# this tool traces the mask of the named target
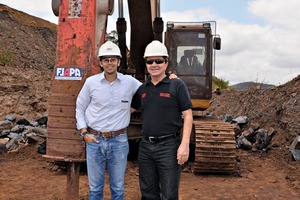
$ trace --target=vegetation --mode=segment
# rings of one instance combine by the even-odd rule
[[[13,53],[9,51],[4,51],[0,49],[0,65],[4,65],[2,66],[8,65],[12,63],[12,59]]]
[[[111,32],[106,34],[106,39],[107,41],[111,41],[115,43],[116,45],[118,42],[118,34],[116,30],[115,30],[111,31]]]
[[[216,77],[214,76],[212,80],[213,80],[212,83],[213,81],[212,85],[213,89],[217,89],[218,88],[222,90],[227,89],[229,86],[229,81],[226,81],[221,78]]]

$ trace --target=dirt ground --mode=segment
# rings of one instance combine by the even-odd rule
[[[268,199],[297,200],[300,196],[299,180],[293,183],[289,182],[289,175],[273,160],[267,157],[264,152],[259,154],[250,152],[240,151],[238,149],[237,153],[240,161],[238,164],[238,172],[232,175],[210,175],[200,174],[196,175],[183,170],[180,187],[180,200],[231,199]],[[21,200],[25,199],[38,200],[44,199],[51,200],[57,200],[66,199],[66,195],[67,177],[65,168],[50,161],[42,157],[42,155],[37,153],[37,149],[35,145],[22,147],[19,152],[0,155],[0,187],[1,189],[0,200]],[[130,160],[128,164],[125,181],[125,199],[132,200],[140,199],[137,164],[135,160]],[[88,187],[86,171],[82,170],[79,181],[79,193],[80,199],[84,200],[88,199]],[[108,186],[108,179],[106,179],[105,195],[105,199],[110,199],[110,194]],[[299,170],[292,166],[289,166],[291,170]]]
[[[293,160],[289,148],[296,135],[300,135],[300,75],[286,84],[267,90],[262,90],[258,88],[253,88],[246,91],[238,91],[231,89],[223,91],[221,95],[214,95],[212,107],[206,112],[218,118],[222,118],[225,114],[230,114],[235,117],[246,116],[250,119],[249,125],[257,124],[264,129],[274,129],[275,133],[266,151],[248,151],[237,149],[237,169],[235,173],[230,175],[193,174],[189,172],[188,168],[183,169],[180,188],[180,200],[231,199],[245,199],[292,200],[300,199],[300,162]],[[39,116],[47,114],[47,100],[49,93],[51,76],[55,60],[55,50],[56,38],[55,25],[37,18],[33,17],[0,4],[0,53],[7,52],[12,53],[12,63],[0,64],[0,121],[8,114],[14,114],[19,118],[35,119]],[[65,167],[43,157],[37,153],[37,144],[23,146],[19,151],[8,153],[0,154],[0,200],[21,200],[25,199],[36,200],[55,200],[66,199],[66,191],[67,179]],[[128,167],[125,182],[125,197],[129,200],[140,199],[137,162],[133,157],[128,162]],[[80,199],[88,199],[88,190],[87,176],[83,165],[81,173],[79,193]],[[110,199],[109,195],[108,180],[105,189],[105,199]],[[192,166],[192,162],[188,163]]]

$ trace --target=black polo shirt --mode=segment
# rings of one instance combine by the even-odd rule
[[[182,111],[192,108],[192,104],[190,98],[187,87],[183,81],[179,79],[170,79],[167,77],[165,78],[155,86],[151,83],[151,78],[149,77],[146,82],[142,84],[136,93],[133,98],[131,107],[135,109],[141,108],[142,112],[142,120],[143,136],[161,136],[176,132],[180,130],[183,126]]]

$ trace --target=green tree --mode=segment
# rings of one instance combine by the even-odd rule
[[[221,78],[220,78],[213,76],[213,89],[219,88],[219,89],[223,90],[228,88],[229,86],[229,82],[224,80]]]
[[[118,34],[116,30],[115,30],[111,31],[111,32],[106,34],[106,40],[109,41],[114,42],[112,43],[118,44]]]

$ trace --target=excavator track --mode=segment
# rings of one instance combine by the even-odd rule
[[[194,118],[195,134],[195,154],[194,173],[219,173],[225,174],[234,173],[236,166],[236,145],[234,133],[232,125],[223,121],[214,119],[196,120]]]

